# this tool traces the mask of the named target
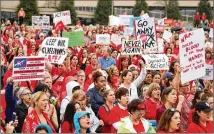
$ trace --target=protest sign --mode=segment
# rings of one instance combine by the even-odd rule
[[[123,40],[122,43],[121,51],[121,55],[141,55],[142,53],[142,48],[143,50],[142,43],[140,40]]]
[[[65,11],[53,13],[53,17],[54,17],[53,21],[56,25],[59,21],[62,21],[64,25],[71,24],[71,17],[69,9],[68,11]]]
[[[170,42],[172,35],[172,33],[166,30],[165,29],[162,37],[162,38],[168,42]]]
[[[155,25],[156,27],[156,31],[159,32],[164,32],[164,26],[160,25]]]
[[[49,29],[50,25],[50,20],[49,16],[32,16],[32,26],[36,28],[37,29]]]
[[[48,61],[52,63],[58,64],[62,64],[67,55],[68,43],[69,38],[68,40],[68,38],[60,37],[47,37],[42,43],[42,47],[40,53],[39,51],[39,56],[43,56],[47,57]]]
[[[164,26],[165,23],[164,22],[165,19],[167,19],[167,18],[163,18],[163,19],[158,20],[158,25]]]
[[[134,27],[134,24],[135,20],[139,20],[144,18],[141,16],[137,17],[134,17],[130,18],[130,22],[129,27]]]
[[[207,80],[213,80],[213,65],[209,65],[207,64],[205,65],[206,69],[205,76],[204,76],[200,79]]]
[[[145,66],[147,70],[167,70],[169,69],[168,64],[169,64],[168,61],[168,57],[164,54],[149,54],[147,55],[143,55],[143,59],[144,58],[146,62],[146,66]]]
[[[112,15],[110,15],[109,18],[109,26],[119,26],[119,22],[120,20],[118,19],[120,18]]]
[[[196,79],[204,76],[206,67],[205,66],[205,49],[204,45],[205,41],[204,31],[203,28],[192,31],[184,33],[179,35],[179,48],[180,64],[182,68],[183,66],[183,72],[181,72],[181,80],[182,84]]]
[[[158,49],[158,53],[164,53],[164,40],[160,38],[157,38]]]
[[[116,45],[122,44],[121,43],[121,39],[119,35],[117,34],[112,34],[111,37],[111,42],[112,42]]]
[[[70,38],[69,39],[68,46],[72,47],[76,46],[80,46],[84,45],[84,31],[78,31],[74,32],[64,32],[62,33],[62,37]]]
[[[149,17],[148,13],[146,13],[140,16],[144,19],[150,18]]]
[[[13,76],[13,81],[20,81],[37,80],[42,80],[44,78],[45,74],[45,58],[43,57],[39,57],[31,56],[29,57],[14,57],[13,66],[13,71],[12,78]]]
[[[209,35],[209,37],[213,39],[213,31],[214,29],[212,28],[210,28]]]
[[[156,41],[156,34],[155,27],[154,18],[148,18],[144,20],[140,19],[142,20],[136,20],[135,23],[135,33],[137,37],[137,39],[142,41],[143,45],[144,52],[145,51],[152,53],[156,53],[158,51],[157,48],[158,47]]]
[[[124,30],[124,35],[127,36],[133,35],[134,29],[133,27],[125,27]]]
[[[129,26],[130,22],[130,18],[134,17],[132,16],[134,15],[119,15],[119,24],[121,25],[125,25]]]
[[[110,43],[110,35],[108,34],[96,34],[96,44],[98,44],[109,45]]]

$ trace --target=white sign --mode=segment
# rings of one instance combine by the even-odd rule
[[[129,26],[130,22],[130,18],[134,17],[132,16],[134,15],[119,15],[119,19],[120,25],[125,25]]]
[[[122,43],[121,51],[121,55],[141,55],[143,50],[142,43],[140,40],[123,40]]]
[[[110,35],[108,34],[96,34],[96,44],[109,45],[110,43]]]
[[[109,26],[119,26],[119,22],[120,20],[118,19],[120,18],[112,15],[110,15],[109,18]]]
[[[124,30],[124,35],[127,36],[133,35],[134,28],[132,27],[125,27]]]
[[[37,29],[49,29],[50,25],[50,17],[48,16],[32,16],[32,26],[36,28]]]
[[[149,18],[149,16],[147,12],[145,15],[144,13],[141,17],[145,19]]]
[[[71,24],[71,17],[69,9],[68,11],[65,11],[53,13],[54,18],[53,21],[56,25],[59,21],[62,21],[64,25]]]
[[[169,65],[168,61],[169,61],[167,56],[164,54],[149,54],[147,55],[143,55],[143,59],[144,58],[146,62],[146,66],[145,66],[147,70],[167,70],[169,69]]]
[[[42,43],[42,47],[39,53],[39,56],[43,56],[47,57],[48,61],[52,63],[58,64],[62,64],[67,55],[68,43],[69,38],[68,40],[68,38],[60,37],[47,37]]]
[[[143,44],[144,51],[146,51],[152,53],[156,53],[158,52],[157,48],[158,49],[156,38],[156,32],[155,27],[154,18],[146,18],[148,19],[135,20],[135,32],[138,40],[141,40]]]
[[[210,28],[209,35],[210,38],[213,38],[213,31],[214,29],[212,28]]]
[[[164,53],[164,40],[161,38],[157,38],[158,48],[158,53]]]
[[[164,30],[163,37],[162,38],[166,40],[168,42],[170,42],[171,36],[172,38],[172,33],[166,30]]]
[[[37,80],[42,80],[44,78],[45,74],[45,59],[44,57],[30,56],[28,57],[14,57],[13,66],[13,72],[12,77],[13,75],[13,81],[20,81]]]
[[[158,21],[158,25],[160,25],[164,26],[164,20],[168,18],[164,18],[159,20]]]
[[[181,83],[183,84],[190,81],[197,79],[204,76],[205,74],[206,67],[205,66],[205,45],[204,47],[205,39],[204,32],[203,28],[192,31],[184,33],[179,35],[179,50],[180,64],[182,68],[183,66],[183,72],[181,72]]]
[[[111,42],[112,42],[116,45],[120,45],[121,43],[121,39],[119,35],[117,34],[112,34],[111,37]]]
[[[205,76],[204,76],[200,79],[207,80],[213,80],[213,65],[210,65],[206,64],[205,67],[206,65],[206,71]]]

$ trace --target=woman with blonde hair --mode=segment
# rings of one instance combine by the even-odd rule
[[[46,92],[38,91],[40,92],[35,93],[32,98],[32,103],[34,108],[27,116],[24,122],[22,130],[22,133],[34,133],[35,126],[36,126],[42,123],[45,124],[49,125],[52,130],[54,133],[56,132],[53,126],[52,119],[53,119],[53,115],[52,117],[49,117],[47,113],[45,113],[46,108],[48,105],[49,98]]]
[[[116,91],[118,87],[119,83],[119,72],[116,66],[114,65],[110,66],[107,70],[108,76],[107,80],[111,88],[115,90],[113,91]]]

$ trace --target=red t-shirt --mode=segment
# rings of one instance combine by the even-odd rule
[[[150,99],[148,99],[145,101],[146,109],[146,114],[145,118],[151,120],[156,120],[156,110],[160,107],[157,107],[157,104]]]
[[[144,127],[141,121],[140,121],[138,125],[134,125],[133,123],[133,128],[135,129],[137,133],[141,133],[145,131],[144,128]]]
[[[120,119],[125,117],[129,115],[127,109],[126,110],[122,109],[121,109],[118,105],[114,107],[110,112],[109,119],[109,123],[111,126],[111,133],[115,133],[118,131],[113,127],[112,123],[113,124],[120,121]]]
[[[187,129],[187,133],[212,133],[213,131],[213,122],[209,122],[211,121],[207,122],[206,126],[200,125],[202,124],[199,125],[193,122],[189,124],[188,128]]]
[[[202,15],[201,19],[204,20],[206,20],[206,15]]]
[[[194,19],[198,21],[200,21],[200,14],[195,14]]]
[[[69,122],[67,121],[63,121],[62,125],[61,126],[61,133],[72,133],[76,130],[75,129],[73,126],[71,129],[71,126]]]
[[[195,113],[195,109],[193,107],[193,110],[192,108],[188,114],[188,124],[192,123],[192,115],[194,111]]]

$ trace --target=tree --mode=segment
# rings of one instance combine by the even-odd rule
[[[62,11],[70,10],[72,24],[76,24],[76,23],[78,20],[76,11],[74,5],[74,0],[60,0],[60,1],[59,5],[57,9],[59,12]]]
[[[112,0],[99,0],[97,6],[95,13],[95,22],[98,24],[104,25],[108,24],[109,15],[111,15],[112,7]]]
[[[16,12],[18,13],[21,8],[23,8],[26,14],[24,21],[24,23],[29,24],[27,25],[31,25],[32,17],[33,16],[39,15],[39,11],[37,5],[38,5],[37,0],[20,0],[20,4],[18,5],[17,10]]]
[[[206,14],[208,20],[211,20],[212,18],[212,13],[211,12],[212,10],[209,0],[200,0],[200,2],[198,4],[197,12],[199,12],[202,16],[203,12]]]
[[[144,10],[145,13],[148,13],[149,11],[148,5],[146,1],[144,0],[136,0],[136,3],[134,7],[132,12],[134,16],[140,16],[142,10]]]
[[[176,20],[179,20],[181,16],[179,11],[179,7],[178,2],[177,0],[169,0],[167,6],[165,8],[165,16],[167,16],[167,18],[172,18]]]

